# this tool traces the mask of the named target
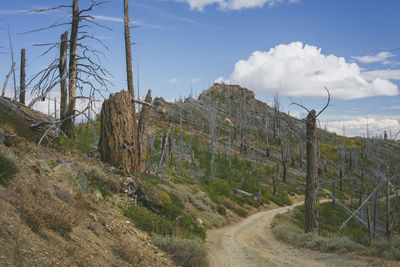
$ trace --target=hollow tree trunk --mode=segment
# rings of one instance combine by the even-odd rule
[[[101,111],[101,124],[99,146],[99,151],[101,155],[101,160],[109,163],[118,168],[124,169],[127,173],[134,173],[137,169],[138,160],[137,141],[137,124],[133,117],[134,110],[133,105],[133,98],[127,91],[122,91],[116,94],[111,94],[109,99],[104,101]]]
[[[60,91],[61,95],[60,104],[60,120],[64,120],[65,119],[67,114],[68,96],[67,85],[66,81],[67,73],[67,60],[68,38],[68,33],[66,30],[61,36],[60,54],[59,67],[59,74],[61,78],[60,83]]]
[[[318,216],[317,195],[316,188],[317,190],[318,174],[318,154],[316,118],[315,110],[312,110],[308,115],[306,120],[307,134],[307,172],[306,181],[305,204],[305,227],[304,229],[306,233],[318,233]]]
[[[26,73],[25,69],[26,65],[26,53],[25,49],[21,49],[21,58],[20,77],[20,87],[19,98],[19,102],[25,105],[25,96],[26,88],[25,81]]]

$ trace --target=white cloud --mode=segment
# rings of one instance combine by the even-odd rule
[[[364,117],[357,117],[349,120],[339,121],[334,121],[326,122],[327,130],[342,135],[344,125],[346,136],[367,136],[367,124],[368,126],[368,130],[369,136],[382,135],[385,130],[388,134],[392,133],[393,135],[400,130],[400,124],[398,120],[392,119],[387,118],[387,119]],[[326,125],[323,121],[322,126]]]
[[[173,78],[164,80],[165,83],[172,83],[172,84],[180,82],[181,79],[179,78],[174,78],[176,77]]]
[[[300,0],[174,0],[177,2],[181,2],[189,4],[190,8],[194,10],[202,11],[206,6],[211,5],[218,5],[219,9],[226,10],[238,10],[252,8],[261,8],[265,6],[269,6],[270,7],[275,5],[281,3],[287,2],[291,4],[300,2]]]
[[[368,71],[362,72],[362,76],[369,81],[374,79],[378,77],[385,79],[394,80],[400,80],[400,69],[388,69],[384,70],[380,70]]]
[[[385,52],[381,52],[376,55],[358,56],[350,56],[354,59],[362,63],[368,64],[371,63],[375,63],[379,62],[384,64],[388,64],[391,63],[388,59],[388,58],[396,56],[393,53],[384,51]]]
[[[294,42],[289,44],[282,44],[270,49],[269,51],[256,51],[246,60],[240,60],[235,64],[233,72],[228,79],[221,77],[217,79],[217,82],[222,82],[242,85],[262,95],[271,95],[276,92],[280,95],[286,96],[303,97],[326,97],[326,92],[322,89],[326,86],[330,90],[332,97],[346,100],[372,96],[384,95],[391,96],[398,95],[398,86],[385,79],[378,77],[368,81],[363,77],[359,66],[355,63],[349,63],[342,57],[338,57],[334,55],[325,55],[321,53],[321,49],[310,45],[304,45],[300,42]]]

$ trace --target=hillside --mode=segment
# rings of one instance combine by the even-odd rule
[[[95,150],[99,134],[98,122],[77,125],[77,138],[71,141],[63,137],[51,144],[38,146],[19,132],[18,122],[1,115],[0,127],[1,201],[0,238],[5,245],[0,248],[0,265],[40,265],[123,266],[127,265],[150,266],[206,266],[204,243],[208,230],[235,223],[252,214],[301,201],[305,190],[305,140],[298,134],[305,130],[303,122],[257,100],[253,92],[245,88],[222,84],[215,84],[200,95],[198,100],[191,98],[171,103],[157,97],[152,103],[156,108],[150,116],[147,138],[147,169],[145,173],[129,174],[101,162]],[[399,185],[398,168],[398,141],[343,137],[318,129],[319,147],[320,183],[335,180],[335,198],[356,210],[359,199],[363,200],[372,191],[382,175],[382,159],[387,159],[391,175],[391,195]],[[368,232],[354,220],[343,231],[351,238],[364,245],[368,243]],[[384,235],[384,201],[375,222],[377,234]],[[320,198],[331,198],[332,183],[321,185]],[[322,235],[331,236],[336,230],[327,226]],[[191,252],[181,251],[181,247],[191,248]],[[396,221],[395,232],[400,231],[400,226]],[[381,187],[379,198],[385,196]],[[360,214],[363,219],[366,215],[363,209]],[[172,241],[163,236],[172,236]],[[248,197],[243,192],[253,195]]]

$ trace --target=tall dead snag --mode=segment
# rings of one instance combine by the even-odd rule
[[[19,102],[23,104],[25,104],[25,92],[26,88],[25,84],[26,70],[25,72],[26,60],[26,53],[25,49],[21,49],[21,57],[20,76],[20,85],[19,98]]]
[[[390,184],[389,171],[387,167],[386,178],[386,221],[386,235],[388,240],[392,239],[393,221],[393,213],[391,212],[390,203]]]
[[[67,117],[71,117],[65,120],[62,128],[69,138],[75,138],[75,131],[74,124],[75,118],[76,96],[77,74],[77,42],[79,25],[80,19],[79,4],[79,0],[73,0],[72,13],[72,23],[70,40],[69,63],[69,80],[68,87],[69,93],[68,106],[68,110]]]
[[[306,152],[307,154],[307,173],[306,180],[305,203],[305,232],[317,234],[318,232],[318,215],[317,194],[316,190],[318,181],[318,168],[317,135],[316,113],[315,110],[311,110],[308,115],[306,119],[306,125],[307,139],[308,139]]]
[[[66,30],[61,36],[60,52],[59,65],[59,76],[61,77],[60,82],[60,90],[61,94],[60,107],[60,119],[61,121],[65,119],[67,114],[68,98],[68,94],[66,81],[67,75],[67,60],[68,38],[68,33]]]
[[[101,124],[99,146],[102,161],[107,162],[130,173],[136,172],[137,161],[138,163],[137,138],[136,131],[131,130],[137,128],[136,122],[133,118],[134,108],[134,99],[128,92],[122,91],[116,94],[111,94],[109,99],[104,101],[101,111]]]
[[[127,84],[129,93],[134,97],[133,77],[132,64],[131,42],[130,35],[130,28],[129,24],[130,22],[129,15],[129,11],[128,0],[124,0],[124,31],[125,41],[126,61],[127,82]]]
[[[138,149],[138,171],[143,173],[146,169],[146,157],[147,139],[146,141],[147,135],[146,126],[150,110],[150,107],[143,105],[143,106],[140,113],[138,123],[138,143],[137,141]],[[148,90],[145,100],[148,104],[152,102],[151,90]]]
[[[286,136],[283,136],[283,139],[282,137],[283,133],[279,131],[278,135],[281,151],[281,158],[283,169],[282,181],[285,183],[286,183],[287,169],[287,143]]]
[[[306,179],[305,202],[305,223],[304,229],[305,233],[319,234],[318,215],[317,188],[318,186],[318,150],[317,127],[317,119],[320,114],[329,106],[330,100],[330,95],[329,90],[325,88],[328,93],[328,99],[327,103],[323,109],[317,114],[315,110],[309,110],[305,107],[297,103],[292,102],[292,103],[306,110],[308,114],[305,120],[306,124],[306,136],[305,138],[307,142],[306,152],[307,154],[307,172]]]

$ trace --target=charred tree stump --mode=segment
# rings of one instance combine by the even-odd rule
[[[134,173],[137,169],[138,162],[137,137],[137,124],[135,119],[134,121],[134,99],[127,91],[122,91],[119,93],[110,95],[110,98],[103,103],[101,111],[101,124],[99,146],[99,151],[101,155],[101,160],[109,163],[118,168],[124,169],[127,173]]]

